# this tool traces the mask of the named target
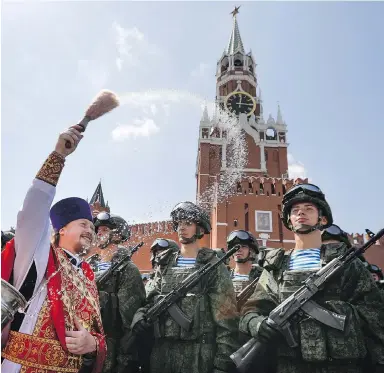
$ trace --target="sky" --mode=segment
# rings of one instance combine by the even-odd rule
[[[375,232],[383,227],[384,145],[384,43],[383,2],[111,2],[3,2],[1,16],[2,44],[1,65],[1,228],[5,230],[15,225],[17,212],[34,177],[47,156],[54,149],[58,134],[81,119],[87,106],[100,89],[110,89],[120,95],[122,106],[90,124],[77,151],[68,157],[57,190],[55,201],[71,196],[91,197],[100,179],[112,212],[119,214],[132,223],[168,218],[171,207],[181,200],[195,200],[196,186],[195,174],[199,124],[203,103],[215,100],[215,66],[228,42],[232,26],[231,12],[235,5],[241,5],[238,21],[244,48],[255,56],[259,86],[262,90],[265,120],[270,112],[276,118],[278,101],[288,128],[290,175],[306,176],[323,190],[332,208],[335,222],[348,232],[363,232],[366,227]]]

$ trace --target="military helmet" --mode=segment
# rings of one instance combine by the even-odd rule
[[[381,281],[382,279],[383,281],[384,277],[383,272],[382,272],[381,268],[374,264],[369,264],[368,269],[371,273],[377,274],[377,275]]]
[[[329,227],[333,224],[333,219],[331,209],[325,198],[324,193],[315,185],[306,183],[308,184],[299,184],[294,186],[285,193],[283,199],[282,203],[283,205],[281,217],[283,223],[287,229],[292,230],[292,226],[290,220],[290,215],[291,209],[293,205],[298,203],[309,202],[313,204],[318,208],[321,213],[327,220],[327,224],[319,226],[320,229],[325,229]]]
[[[155,239],[150,248],[150,251],[153,252],[159,250],[165,250],[170,249],[173,251],[179,251],[180,249],[178,245],[174,240],[162,238],[159,238]]]
[[[176,205],[171,212],[171,216],[173,223],[173,225],[176,232],[178,225],[179,220],[186,220],[191,221],[195,223],[202,228],[205,234],[210,233],[211,229],[210,219],[208,213],[194,203],[187,201],[181,202]]]
[[[156,256],[159,252],[160,251],[162,252],[166,250],[169,250],[173,252],[177,252],[181,251],[179,246],[174,240],[162,238],[158,238],[156,239],[155,239],[150,248],[150,251],[151,255],[150,260],[152,264],[152,266],[154,266],[154,262],[156,258]]]
[[[236,245],[241,244],[249,246],[249,247],[255,254],[256,255],[259,251],[259,247],[256,239],[249,231],[241,230],[235,230],[230,233],[227,238],[227,245],[229,250],[233,248]]]
[[[99,227],[104,226],[116,231],[121,234],[122,242],[127,241],[130,237],[130,230],[127,222],[121,217],[117,215],[110,214],[107,212],[100,212],[94,219],[95,230],[97,234],[97,232]]]
[[[345,243],[349,249],[352,246],[349,240],[347,233],[341,229],[338,225],[334,224],[331,225],[331,226],[325,229],[322,233],[322,240],[323,242],[329,240],[336,240]]]

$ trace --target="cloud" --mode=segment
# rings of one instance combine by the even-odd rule
[[[184,104],[198,108],[202,110],[204,102],[203,98],[187,91],[177,90],[147,90],[149,91],[131,92],[119,95],[120,103],[121,106],[126,105],[138,110],[144,119],[134,119],[134,124],[124,125],[120,125],[112,131],[112,138],[116,141],[123,141],[132,137],[143,136],[149,136],[158,132],[160,129],[157,124],[158,120],[163,120],[170,116],[170,112],[172,104]]]
[[[132,137],[136,138],[137,137],[147,137],[159,132],[160,129],[154,121],[153,119],[147,118],[141,119],[134,119],[133,124],[124,125],[120,125],[112,131],[112,137],[114,141],[123,141]]]
[[[149,91],[135,92],[130,92],[123,94],[119,95],[121,105],[127,105],[132,106],[138,108],[151,110],[155,104],[159,104],[165,110],[169,110],[169,105],[173,103],[182,103],[182,102],[196,106],[201,107],[204,102],[203,98],[197,95],[191,93],[187,91],[179,90],[147,90]]]
[[[135,27],[127,29],[124,28],[115,21],[112,26],[114,31],[117,50],[116,66],[119,71],[121,71],[124,65],[129,66],[138,66],[144,56],[149,54],[156,55],[160,55],[161,53],[160,49],[155,45],[150,43],[139,29]]]
[[[204,63],[200,63],[198,67],[193,70],[190,75],[195,78],[197,77],[201,77],[205,76],[206,72],[209,70],[210,66],[209,64]]]
[[[300,178],[304,179],[308,177],[307,175],[307,171],[303,163],[299,161],[296,161],[292,154],[288,154],[288,168],[289,178],[293,179]]]
[[[93,60],[86,60],[82,59],[78,60],[77,69],[79,74],[85,77],[91,84],[95,89],[100,89],[104,87],[109,78],[109,74],[107,70],[100,64]]]

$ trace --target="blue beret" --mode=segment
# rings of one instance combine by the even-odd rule
[[[50,213],[50,217],[54,230],[58,231],[69,223],[75,220],[82,219],[86,219],[92,222],[93,220],[90,207],[87,201],[83,199],[76,197],[71,197],[59,201],[51,208]]]

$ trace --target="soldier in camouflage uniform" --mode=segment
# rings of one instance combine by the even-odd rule
[[[188,329],[185,325],[181,327],[168,313],[163,314],[154,326],[155,343],[151,356],[151,373],[221,373],[233,371],[234,366],[229,357],[237,348],[238,316],[233,286],[226,266],[222,263],[215,271],[206,277],[181,301],[176,305],[186,318],[192,321]],[[159,285],[158,295],[151,297],[154,302],[172,290],[174,286],[180,282],[204,264],[218,260],[214,250],[199,247],[199,241],[205,234],[210,234],[211,226],[207,213],[191,202],[182,202],[175,207],[171,213],[174,227],[178,234],[181,245],[181,251],[172,253],[167,259],[165,263],[161,263],[156,272],[156,281]],[[138,332],[145,327],[145,311],[135,315],[134,330]]]
[[[382,372],[384,367],[384,299],[362,262],[356,258],[347,266],[342,273],[326,284],[323,290],[316,294],[313,300],[322,306],[332,311],[346,316],[346,325],[343,332],[322,324],[312,318],[304,317],[300,323],[292,321],[292,332],[300,347],[290,348],[283,335],[266,321],[269,313],[281,302],[298,289],[306,278],[327,263],[347,250],[346,244],[337,242],[321,246],[321,232],[332,224],[333,220],[331,210],[321,190],[312,184],[299,184],[288,191],[283,198],[282,220],[285,226],[294,232],[296,244],[295,249],[285,252],[281,249],[272,250],[266,255],[263,272],[253,294],[242,309],[243,315],[240,322],[240,330],[277,349],[276,373],[345,373]]]
[[[228,251],[239,244],[240,248],[234,255],[234,259],[236,264],[234,269],[231,270],[231,276],[236,295],[237,295],[248,285],[255,279],[260,276],[262,269],[255,261],[257,260],[259,252],[258,242],[250,232],[242,230],[236,230],[231,232],[227,238]]]
[[[150,260],[151,260],[152,267],[154,271],[154,277],[150,278],[145,287],[148,298],[153,291],[157,292],[157,287],[156,282],[159,278],[155,276],[156,272],[156,268],[157,269],[159,265],[161,267],[168,262],[168,257],[174,253],[180,252],[180,248],[174,240],[162,238],[155,239],[150,248],[151,256]]]
[[[124,267],[118,271],[113,271],[105,284],[99,287],[99,294],[102,320],[107,342],[107,356],[102,373],[139,373],[139,362],[137,350],[134,348],[130,351],[125,351],[120,343],[121,339],[130,332],[130,328],[135,312],[145,304],[145,291],[143,282],[139,271],[135,264],[128,258]],[[130,231],[125,220],[118,216],[109,214],[105,212],[100,212],[94,220],[94,224],[98,239],[100,261],[96,264],[97,268],[96,277],[97,278],[114,264],[129,254],[128,250],[119,244],[129,239],[130,235]]]

